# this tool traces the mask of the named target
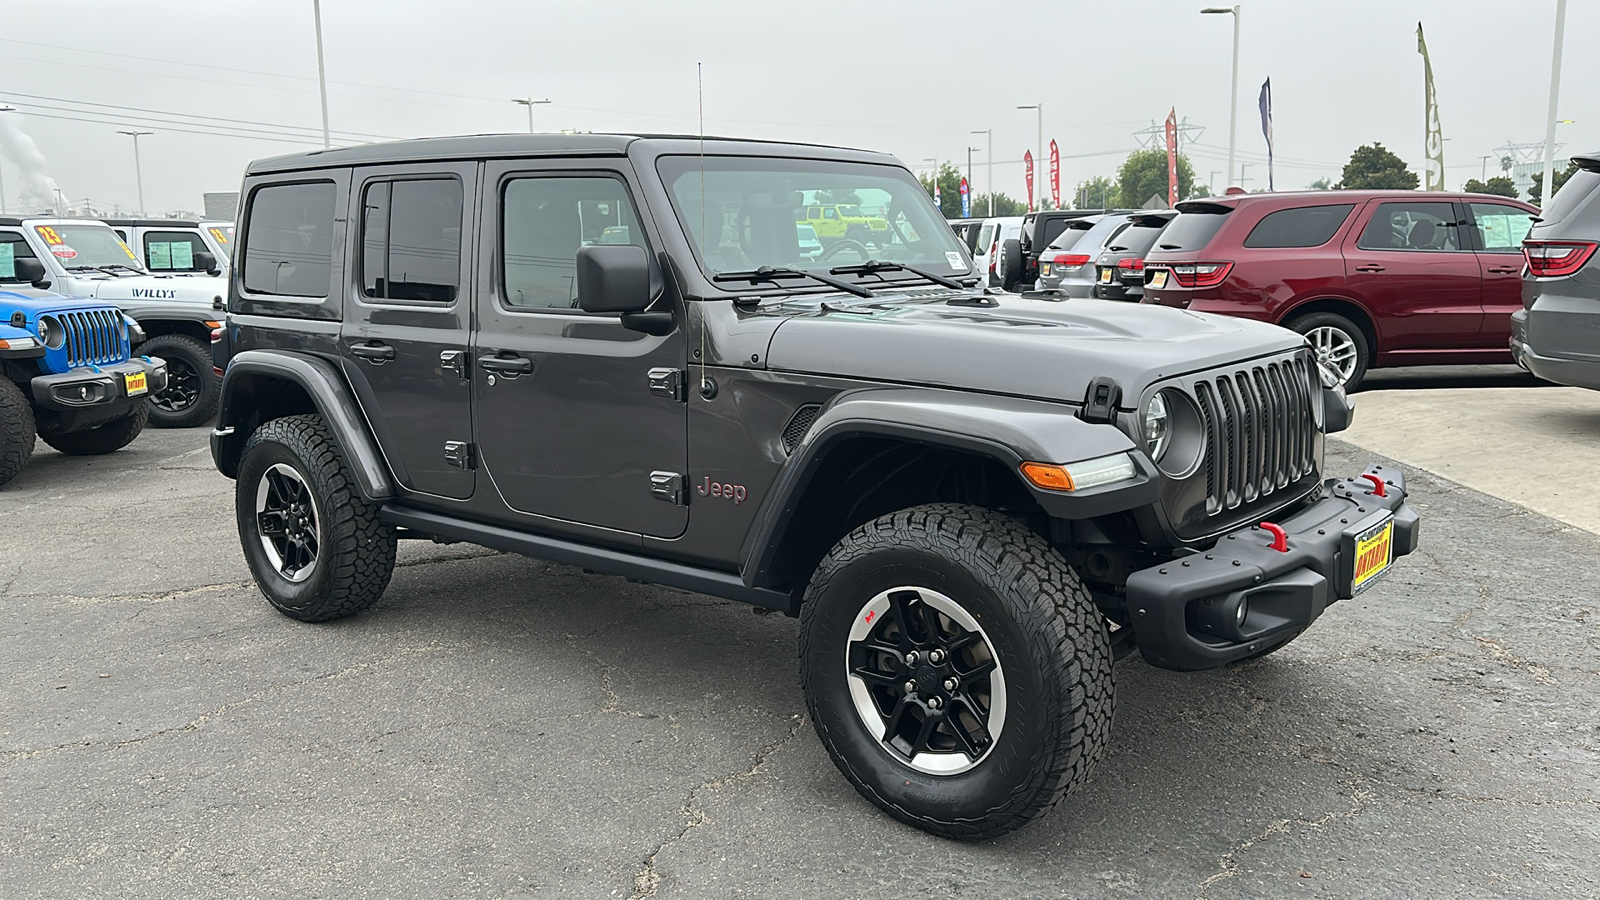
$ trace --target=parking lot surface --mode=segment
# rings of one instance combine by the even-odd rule
[[[41,446],[30,470],[0,494],[0,684],[0,897],[1173,897],[1600,897],[1600,631],[1600,537],[1425,472],[1409,470],[1414,500],[1424,517],[1423,547],[1369,593],[1331,608],[1305,636],[1269,658],[1216,672],[1178,675],[1127,659],[1116,668],[1118,713],[1111,749],[1090,784],[1036,824],[997,842],[954,844],[896,824],[858,797],[830,763],[806,721],[795,669],[796,622],[731,603],[460,545],[406,544],[386,598],[369,614],[317,627],[275,614],[249,582],[233,526],[231,483],[212,470],[203,430],[148,432],[128,450],[102,458],[65,458]],[[1357,472],[1373,454],[1330,440],[1330,472]]]

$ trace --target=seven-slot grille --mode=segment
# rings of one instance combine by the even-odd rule
[[[98,365],[120,362],[123,358],[122,337],[122,314],[114,308],[56,313],[65,333],[65,348],[69,366]]]
[[[1195,397],[1204,423],[1207,441],[1204,462],[1207,488],[1206,513],[1213,515],[1254,501],[1298,481],[1315,467],[1316,427],[1312,404],[1321,398],[1313,389],[1314,376],[1308,356],[1297,354],[1291,357],[1210,374],[1194,382]]]

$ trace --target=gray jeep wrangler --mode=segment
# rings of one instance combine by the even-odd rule
[[[814,728],[839,768],[863,795],[895,818],[944,836],[997,836],[1037,818],[1088,776],[1111,734],[1113,660],[1137,648],[1151,665],[1192,671],[1263,656],[1302,633],[1331,603],[1369,588],[1419,539],[1400,472],[1376,466],[1354,478],[1325,477],[1322,441],[1352,415],[1341,391],[1326,388],[1300,336],[1274,326],[1171,309],[1092,301],[1053,302],[990,293],[913,175],[888,155],[825,147],[677,137],[550,135],[429,139],[279,157],[249,166],[224,331],[213,350],[226,372],[212,450],[219,470],[236,481],[237,527],[254,578],[272,605],[297,620],[324,621],[370,608],[388,585],[398,539],[464,541],[780,610],[800,619],[800,672]],[[800,254],[796,223],[814,203],[850,203],[889,222],[892,237],[873,246],[840,239],[813,260]]]

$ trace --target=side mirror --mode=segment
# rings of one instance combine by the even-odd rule
[[[193,253],[193,261],[195,266],[201,269],[211,276],[216,276],[220,275],[220,270],[215,255],[208,251],[197,251]]]
[[[580,308],[586,312],[601,313],[639,313],[646,309],[651,301],[649,257],[644,248],[632,245],[591,245],[579,249],[576,256],[576,276]]]
[[[34,287],[42,290],[50,287],[51,283],[46,277],[46,270],[42,261],[32,258],[18,258],[13,260],[15,278],[29,283]]]

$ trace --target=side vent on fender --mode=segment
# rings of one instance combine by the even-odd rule
[[[784,450],[786,454],[792,453],[794,449],[803,438],[818,415],[822,406],[818,404],[806,404],[797,409],[782,431],[781,439]]]

